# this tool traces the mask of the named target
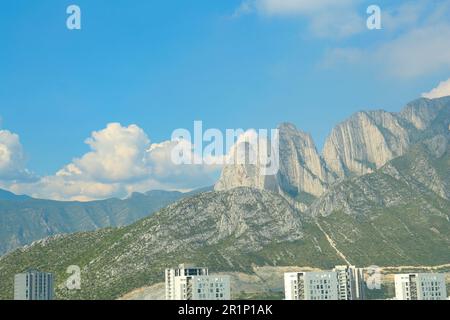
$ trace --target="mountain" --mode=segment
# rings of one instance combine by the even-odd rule
[[[230,164],[225,167],[220,178],[215,187],[216,190],[227,190],[240,186],[245,186],[274,191],[284,196],[301,210],[306,210],[309,205],[326,191],[331,185],[340,180],[373,172],[391,160],[404,154],[408,151],[410,147],[423,140],[441,134],[447,134],[450,116],[450,96],[433,100],[422,98],[410,103],[399,113],[386,112],[382,110],[358,112],[334,128],[325,143],[321,155],[317,150],[313,140],[310,135],[299,130],[294,125],[286,123],[279,126],[280,170],[275,177],[260,177],[256,166]]]
[[[279,131],[279,173],[275,176],[262,176],[259,165],[243,164],[230,164],[225,166],[219,180],[215,186],[215,191],[228,190],[237,187],[244,186],[267,190],[276,192],[282,195],[289,201],[300,209],[306,208],[312,200],[321,195],[326,189],[329,182],[334,180],[334,177],[325,164],[323,160],[318,152],[313,140],[310,135],[297,129],[294,125],[287,123],[283,123],[278,127]]]
[[[318,197],[327,189],[328,183],[334,181],[334,177],[323,161],[318,151],[310,134],[301,131],[291,124],[285,123],[279,126],[280,164],[280,169],[277,176],[280,191],[298,201],[308,205],[311,199]]]
[[[348,263],[360,266],[393,266],[410,265],[414,266],[448,264],[450,260],[450,202],[442,192],[449,183],[450,152],[448,136],[439,135],[414,146],[404,155],[390,161],[382,167],[369,174],[353,177],[334,184],[310,205],[306,212],[299,212],[285,197],[270,191],[245,187],[222,191],[206,192],[176,202],[154,214],[129,226],[51,237],[0,257],[0,299],[12,297],[13,275],[31,266],[56,273],[58,281],[57,297],[63,299],[111,299],[120,297],[135,289],[153,285],[162,281],[166,267],[186,262],[209,266],[211,271],[251,273],[256,266],[302,266],[329,268],[336,264]],[[82,271],[82,291],[69,292],[62,286],[68,275],[64,272],[69,265],[79,265]]]
[[[402,156],[392,160],[379,169],[370,174],[351,178],[334,185],[309,207],[307,213],[316,216],[326,216],[338,210],[350,215],[364,215],[364,207],[373,208],[374,205],[387,209],[393,206],[404,205],[406,200],[413,200],[417,203],[424,197],[440,198],[437,202],[450,201],[449,185],[450,187],[450,133],[446,135],[439,135],[431,139],[425,140],[411,147],[409,151]]]
[[[388,113],[384,111],[361,112],[340,124],[333,130],[320,155],[310,136],[289,124],[280,125],[280,172],[274,176],[261,176],[258,165],[243,164],[226,166],[215,189],[186,197],[131,225],[55,236],[41,240],[0,257],[0,299],[12,298],[13,275],[31,267],[53,272],[57,275],[57,297],[63,299],[109,299],[121,297],[133,290],[162,282],[165,268],[182,262],[209,266],[212,272],[252,272],[256,266],[303,266],[326,268],[345,263],[361,266],[377,265],[383,267],[407,265],[411,266],[442,265],[450,263],[450,97],[432,100],[420,99],[411,103],[401,113]],[[139,213],[150,205],[142,202],[148,195],[134,194],[110,219],[105,212],[110,226],[130,216],[130,202],[136,201]],[[64,289],[65,271],[69,265],[81,266],[82,290],[73,292]],[[84,204],[92,207],[82,209],[81,217],[92,224],[90,213],[104,209],[111,200]],[[15,208],[23,206],[24,230],[29,230],[27,211],[29,202],[0,201],[1,205],[11,202],[10,217],[14,217]],[[58,211],[66,219],[70,219],[82,204],[70,203],[73,207]],[[49,224],[40,216],[37,220],[42,230]],[[1,220],[3,229],[10,225],[9,221]],[[21,234],[14,229],[9,234]]]
[[[402,263],[409,265],[417,265],[429,263],[434,265],[448,263],[450,259],[450,203],[449,199],[450,173],[450,152],[449,135],[445,136],[440,135],[413,146],[405,155],[392,160],[378,170],[366,175],[351,178],[333,186],[311,205],[306,214],[314,217],[322,229],[334,243],[338,244],[340,252],[353,263],[357,262],[366,265],[373,263],[384,265],[398,265]]]
[[[187,193],[164,191],[151,191],[144,194],[134,193],[128,198],[123,200],[117,199],[111,199],[89,202],[64,202],[38,199],[34,199],[27,196],[18,196],[6,191],[0,190],[0,255],[18,247],[28,244],[33,241],[57,234],[92,230],[112,226],[124,226],[136,221],[178,200],[209,189],[201,189],[196,191]]]
[[[419,99],[410,103],[399,113],[393,113],[380,110],[359,112],[335,127],[326,141],[322,152],[323,157],[329,168],[340,177],[347,177],[353,175],[360,175],[373,172],[373,170],[382,166],[388,161],[403,154],[413,145],[427,136],[432,136],[442,132],[442,121],[447,117],[447,123],[450,107],[450,96],[438,99]]]
[[[4,299],[12,296],[12,281],[14,273],[25,269],[31,265],[41,269],[55,272],[60,286],[67,276],[65,272],[68,265],[79,265],[82,270],[82,291],[73,293],[59,287],[57,294],[59,298],[71,298],[106,299],[117,298],[133,289],[159,282],[164,278],[164,268],[183,262],[191,262],[209,266],[211,270],[230,270],[247,271],[251,269],[252,264],[264,265],[285,264],[319,265],[326,268],[341,261],[315,225],[307,221],[281,196],[267,191],[248,188],[236,188],[230,191],[218,192],[207,192],[182,200],[165,208],[151,216],[127,227],[103,229],[97,231],[58,236],[36,242],[32,245],[12,252],[0,258],[0,298]]]
[[[5,200],[19,201],[23,201],[32,199],[31,197],[24,195],[17,195],[11,192],[4,190],[0,189],[0,201]]]

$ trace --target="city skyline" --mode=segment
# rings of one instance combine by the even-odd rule
[[[363,268],[347,265],[338,265],[331,270],[286,272],[280,282],[283,282],[284,300],[367,300],[367,293],[373,290],[382,292],[382,287],[387,285],[388,281],[381,275],[381,268],[374,266]],[[165,300],[235,300],[238,293],[232,290],[238,286],[235,282],[236,276],[232,277],[225,273],[210,273],[208,268],[184,263],[175,268],[165,268],[165,292],[164,296]],[[384,297],[388,300],[447,300],[446,278],[449,274],[431,272],[409,273],[395,272],[394,277],[394,296]],[[14,300],[53,300],[54,294],[54,277],[52,273],[44,272],[31,268],[14,276]],[[69,286],[69,278],[66,282],[66,290],[81,290],[81,286],[77,287]],[[377,275],[373,279],[374,271]],[[81,284],[81,273],[79,280]]]

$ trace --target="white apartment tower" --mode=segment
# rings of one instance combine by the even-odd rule
[[[285,291],[285,299],[288,300],[364,300],[364,284],[363,269],[352,266],[337,266],[331,271],[309,272],[297,272],[285,273],[284,277]]]
[[[166,295],[166,300],[231,300],[230,289],[230,280],[229,276],[215,275],[209,275],[207,268],[201,268],[183,264],[176,268],[166,269],[165,273]]]
[[[284,274],[285,294],[285,300],[338,300],[338,291],[337,276],[336,272],[330,271],[322,271],[320,272],[293,272]]]
[[[332,270],[337,273],[338,291],[338,300],[364,300],[364,286],[365,288],[363,270],[364,269],[353,266],[341,265],[343,266],[337,266]]]
[[[53,274],[51,273],[40,272],[36,270],[31,270],[20,274],[16,274],[14,280],[14,300],[53,300]]]
[[[447,294],[445,278],[445,274],[429,273],[417,273],[415,274],[399,274],[395,275],[395,294],[397,300],[443,300],[447,299]]]

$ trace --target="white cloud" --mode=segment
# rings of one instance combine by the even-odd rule
[[[170,157],[172,148],[176,146],[178,142],[167,141],[160,143],[151,144],[150,140],[144,131],[136,125],[125,127],[117,123],[110,123],[102,130],[93,132],[86,142],[92,150],[65,166],[54,175],[42,177],[36,181],[7,180],[4,178],[10,176],[12,172],[25,172],[22,148],[18,142],[18,136],[8,132],[0,131],[0,186],[16,193],[31,195],[35,197],[59,200],[71,200],[84,201],[116,197],[124,197],[133,192],[144,192],[154,189],[179,190],[188,190],[199,187],[210,185],[214,183],[220,167],[203,165],[174,165]],[[3,150],[14,150],[14,152],[5,152]],[[193,146],[186,146],[192,151]]]
[[[382,24],[383,30],[377,31],[381,37],[365,47],[350,47],[329,49],[321,65],[326,67],[350,64],[372,68],[386,75],[402,78],[416,78],[439,72],[450,70],[450,41],[450,24],[448,18],[450,11],[450,1],[408,3],[382,10]]]
[[[109,198],[112,197],[122,197],[126,195],[126,191],[125,186],[119,183],[113,183],[109,184],[96,182],[97,181],[78,179],[80,180],[75,180],[68,177],[54,175],[40,178],[39,180],[33,183],[14,183],[1,186],[17,194],[26,194],[38,198],[57,200],[86,201]]]
[[[379,47],[375,53],[376,62],[384,64],[386,70],[393,75],[401,77],[420,77],[438,71],[442,71],[450,68],[450,35],[450,25],[446,24],[429,26],[413,30],[394,40]]]
[[[19,194],[27,194],[37,198],[42,198],[58,200],[86,201],[116,197],[122,198],[134,192],[144,192],[155,189],[176,190],[184,191],[214,184],[219,176],[224,161],[243,161],[240,156],[245,158],[246,153],[242,151],[246,142],[258,142],[263,154],[266,154],[267,137],[261,136],[254,130],[243,131],[237,130],[235,144],[231,146],[228,154],[207,155],[210,165],[204,164],[187,164],[177,165],[171,160],[174,148],[181,149],[193,159],[199,159],[200,155],[194,152],[194,145],[189,141],[184,140],[174,141],[164,141],[160,143],[151,143],[149,138],[143,130],[135,125],[123,126],[118,123],[110,123],[104,129],[92,132],[91,136],[85,141],[91,150],[80,157],[74,159],[53,175],[46,176],[30,181],[23,179],[5,179],[5,177],[17,176],[28,172],[25,168],[23,149],[20,144],[18,136],[8,131],[0,131],[0,187]],[[3,148],[9,152],[2,152]]]
[[[426,2],[419,1],[417,2],[411,2],[403,3],[397,6],[388,8],[382,10],[382,24],[383,30],[395,31],[416,26],[420,24],[426,14],[427,9],[428,5]]]
[[[328,12],[338,8],[347,8],[356,2],[353,0],[342,0],[338,1],[332,0],[245,0],[237,10],[243,13],[249,13],[256,10],[259,13],[267,15],[308,15],[327,10]]]
[[[423,97],[431,99],[434,99],[447,96],[450,96],[450,79],[447,80],[440,83],[437,87],[433,89],[429,92],[425,93],[422,94]]]
[[[194,153],[192,143],[185,141],[167,141],[157,144],[153,144],[148,154],[148,158],[151,169],[152,176],[160,182],[169,185],[175,185],[183,189],[192,188],[192,185],[204,185],[206,180],[210,184],[215,183],[215,175],[221,167],[216,165],[184,164],[178,165],[174,164],[171,157],[173,148],[174,148],[179,144],[183,144],[182,149],[191,153],[192,159],[200,157],[200,155]]]
[[[244,0],[234,12],[233,17],[238,17],[254,13],[267,17],[305,17],[309,22],[309,27],[311,32],[317,36],[326,37],[346,37],[363,31],[365,27],[365,21],[361,15],[357,12],[355,4],[359,2],[358,0],[342,0],[338,1],[332,0]]]
[[[374,68],[384,74],[399,78],[416,78],[438,72],[450,70],[450,41],[450,25],[444,24],[424,27],[412,30],[401,35],[390,41],[377,45],[371,49],[363,49],[354,47],[342,48],[336,48],[327,52],[321,64],[322,66],[331,67],[347,64],[359,65]]]
[[[254,12],[256,8],[255,9],[253,1],[245,1],[241,3],[238,8],[236,8],[232,16],[232,17],[237,18],[244,15],[250,14]]]
[[[58,176],[71,177],[83,176],[96,181],[108,183],[133,181],[146,178],[149,174],[149,168],[147,162],[147,151],[150,147],[150,140],[142,129],[135,125],[131,125],[127,127],[123,127],[118,123],[109,123],[106,128],[100,131],[93,132],[92,136],[85,141],[93,151],[87,153],[80,158],[74,159],[72,163],[67,166],[57,173]]]
[[[23,180],[28,181],[34,177],[26,168],[26,160],[22,145],[21,144],[19,136],[7,130],[0,130],[0,180],[9,181],[18,180],[22,181]]]
[[[350,64],[357,64],[378,70],[388,75],[401,78],[415,78],[450,69],[450,26],[449,18],[450,12],[450,0],[428,1],[398,3],[381,7],[382,30],[371,31],[373,43],[365,43],[364,47],[357,45],[351,47],[335,48],[329,48],[323,60],[320,65],[328,67],[335,65]],[[237,17],[249,14],[258,14],[266,18],[281,17],[299,17],[307,20],[310,34],[322,37],[344,38],[365,32],[369,32],[366,27],[367,14],[364,9],[364,2],[367,6],[370,2],[359,0],[345,0],[341,1],[327,0],[244,0],[233,15]]]

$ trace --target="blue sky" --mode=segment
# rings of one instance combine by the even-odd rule
[[[398,111],[407,103],[449,78],[450,59],[441,54],[414,47],[417,39],[433,39],[427,46],[436,45],[438,51],[450,49],[449,41],[438,41],[448,33],[449,1],[383,1],[376,1],[382,10],[383,29],[370,31],[365,27],[366,7],[374,2],[345,0],[339,6],[327,0],[315,0],[316,5],[309,7],[310,0],[228,0],[224,1],[198,0],[189,1],[107,0],[37,0],[2,1],[0,16],[0,106],[1,128],[19,136],[26,169],[36,177],[50,176],[91,149],[85,142],[92,132],[105,129],[108,123],[119,122],[125,127],[133,124],[142,129],[151,142],[161,142],[169,139],[175,128],[192,128],[194,120],[201,120],[207,128],[274,128],[281,122],[287,121],[312,134],[319,148],[334,125],[358,110],[382,108],[391,111]],[[82,30],[69,31],[66,27],[66,7],[72,3],[80,6],[82,13]]]

